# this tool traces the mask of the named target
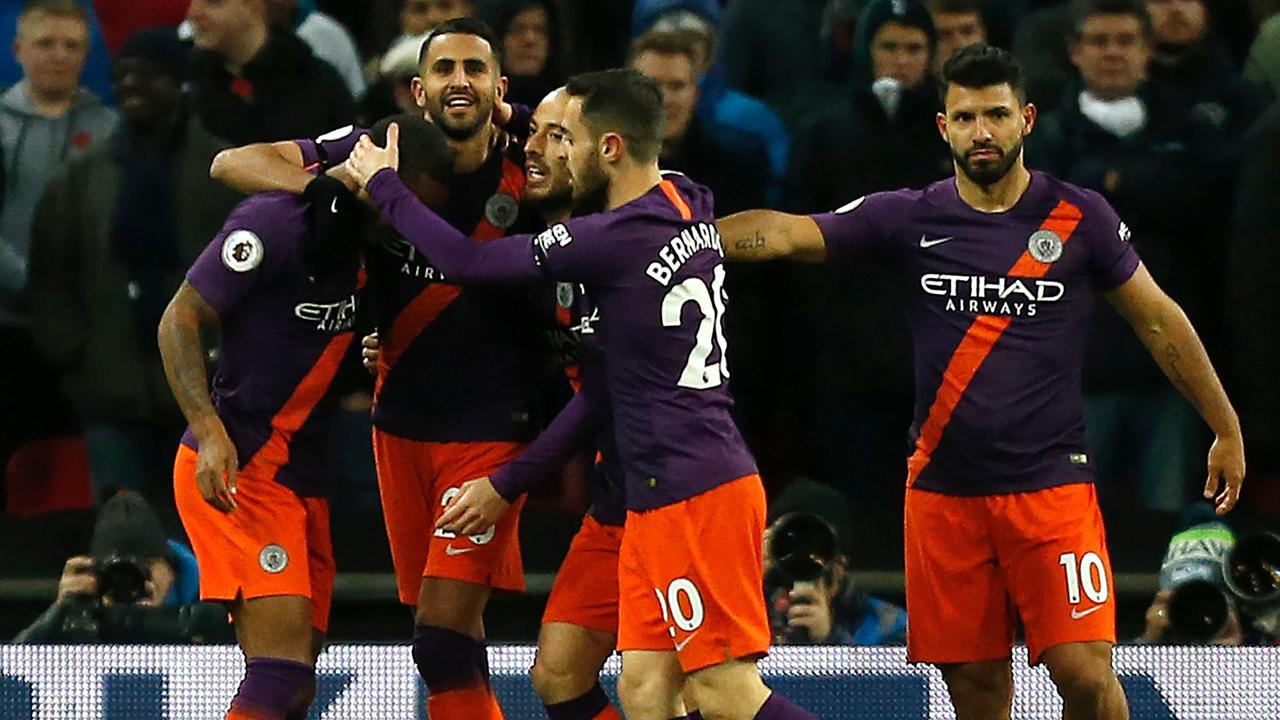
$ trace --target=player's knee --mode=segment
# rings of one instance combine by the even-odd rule
[[[753,664],[734,662],[701,670],[688,676],[686,680],[686,690],[702,715],[708,718],[724,718],[741,716],[744,710],[753,711],[765,702],[770,693]]]
[[[596,681],[597,671],[576,667],[569,658],[555,657],[539,652],[530,673],[533,687],[544,703],[562,702],[576,697],[592,687]]]
[[[1013,689],[1011,669],[1006,662],[988,663],[983,662],[944,666],[942,672],[950,694],[957,705],[978,704],[985,707],[1002,707],[1011,702]]]
[[[484,652],[483,645],[469,636],[444,628],[429,626],[418,626],[415,631],[412,649],[412,656],[420,675],[430,691],[438,693],[456,689],[477,686],[485,682],[484,671],[486,664],[481,656]]]
[[[629,717],[660,717],[671,708],[679,705],[682,683],[659,673],[638,673],[634,671],[629,672],[624,662],[623,670],[619,677],[617,687],[624,714]]]
[[[1110,655],[1094,652],[1077,652],[1056,656],[1052,662],[1046,661],[1051,679],[1065,700],[1086,701],[1102,696],[1116,681],[1110,660]]]

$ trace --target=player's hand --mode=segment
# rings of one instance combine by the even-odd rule
[[[371,374],[376,376],[378,372],[378,364],[380,360],[380,345],[378,332],[375,331],[362,338],[361,347],[362,345],[361,353],[362,363],[365,369]]]
[[[392,122],[387,129],[387,144],[385,148],[381,148],[374,144],[368,135],[362,136],[345,162],[347,169],[361,187],[365,187],[375,174],[385,168],[398,169],[399,154],[398,149],[398,125]]]
[[[830,636],[833,629],[832,608],[825,583],[820,581],[814,584],[806,584],[793,587],[789,594],[790,605],[787,615],[788,627],[792,629],[805,629],[810,643],[824,643]]]
[[[1215,501],[1217,515],[1225,515],[1237,504],[1245,474],[1245,457],[1242,438],[1239,434],[1225,436],[1219,435],[1212,444],[1208,456],[1208,475],[1204,490],[1204,497]]]
[[[210,504],[224,513],[232,512],[237,506],[235,499],[238,464],[238,455],[235,447],[226,433],[225,428],[219,428],[220,432],[210,438],[200,438],[196,465],[196,479],[203,498]]]
[[[96,575],[90,571],[93,565],[92,558],[85,556],[75,556],[66,561],[63,572],[58,584],[57,594],[55,602],[61,604],[70,600],[75,596],[96,596],[98,591],[98,583]]]
[[[462,535],[477,535],[486,531],[497,522],[512,505],[496,491],[488,476],[464,482],[459,491],[445,508],[436,525],[436,529],[452,532]]]
[[[1148,644],[1157,644],[1162,642],[1169,626],[1170,622],[1168,614],[1168,603],[1173,591],[1167,589],[1157,592],[1145,614],[1145,622],[1144,631],[1138,640]]]

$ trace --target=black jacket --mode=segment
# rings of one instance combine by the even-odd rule
[[[351,122],[356,118],[356,106],[343,80],[331,66],[315,57],[307,45],[292,34],[272,29],[264,47],[242,69],[241,76],[233,76],[226,68],[221,56],[207,51],[197,51],[192,58],[192,82],[196,109],[206,129],[236,145],[316,136]]]

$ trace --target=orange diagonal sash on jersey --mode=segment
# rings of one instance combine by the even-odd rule
[[[433,283],[418,294],[394,319],[391,326],[380,339],[383,344],[379,359],[375,395],[379,393],[382,383],[389,372],[412,343],[439,315],[461,295],[461,287],[442,283]],[[503,159],[503,176],[497,192],[511,194],[518,202],[522,197],[525,180],[523,169],[508,158]],[[483,242],[503,237],[504,230],[493,225],[487,218],[483,216],[470,236],[474,241]]]
[[[908,461],[907,487],[911,487],[930,461],[955,410],[978,371],[1012,321],[1011,316],[979,315],[964,335],[944,370],[938,390],[917,438],[915,450]],[[1070,240],[1082,217],[1081,209],[1062,199],[1042,223],[1039,229],[1052,231],[1060,237],[1064,245]],[[1028,250],[1023,253],[1007,274],[1012,277],[1042,278],[1052,265],[1037,260]]]
[[[683,220],[692,220],[692,213],[690,208],[687,203],[673,183],[669,180],[660,180],[659,187],[680,213]]]

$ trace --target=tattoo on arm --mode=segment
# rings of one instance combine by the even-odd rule
[[[210,398],[203,346],[201,340],[201,323],[195,312],[186,309],[175,311],[169,321],[161,323],[160,343],[167,379],[178,404],[194,431],[202,432],[212,424],[220,422]]]
[[[764,235],[757,230],[752,238],[741,239],[736,242],[735,247],[737,250],[744,251],[760,250],[766,247],[766,239]]]

